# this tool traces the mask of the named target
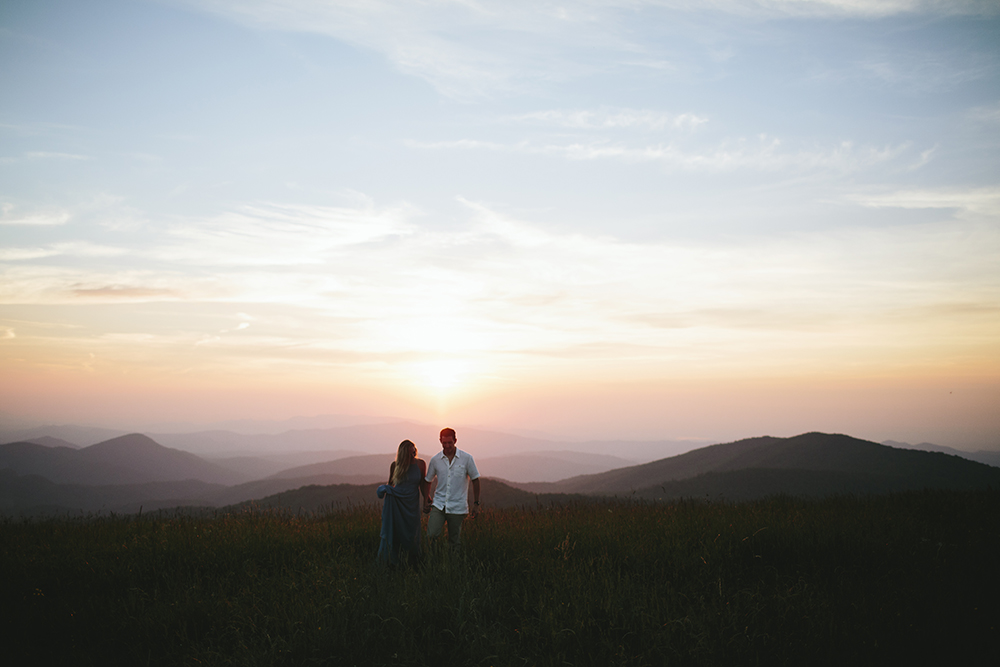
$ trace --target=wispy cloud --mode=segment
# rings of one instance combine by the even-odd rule
[[[530,0],[487,2],[472,0],[441,0],[404,4],[387,0],[332,0],[176,0],[199,11],[208,11],[263,28],[326,34],[382,54],[399,69],[425,79],[446,95],[461,99],[517,90],[527,85],[577,77],[613,62],[663,66],[664,60],[646,45],[636,42],[635,31],[628,26],[639,16],[659,16],[665,12],[712,15],[721,13],[760,20],[775,18],[874,17],[918,13],[943,14],[990,13],[996,6],[985,0],[956,0],[947,3],[934,0],[715,0],[709,3],[690,0],[592,0],[570,3],[535,2]]]
[[[725,142],[707,150],[692,150],[682,148],[673,143],[634,146],[618,142],[602,141],[540,144],[527,141],[510,144],[466,139],[451,141],[429,142],[408,141],[407,145],[413,148],[436,150],[478,150],[558,156],[573,160],[597,160],[612,159],[633,162],[657,162],[669,167],[692,171],[722,171],[745,170],[778,171],[794,169],[827,170],[848,173],[897,159],[909,149],[909,143],[885,147],[858,146],[848,141],[823,149],[787,150],[780,139],[763,135],[753,140],[743,139]],[[929,154],[920,158],[929,159]]]
[[[89,156],[78,154],[59,152],[34,151],[25,153],[26,157],[33,160],[55,159],[60,160],[87,160],[91,159]]]
[[[379,210],[370,207],[348,208],[266,204],[245,207],[237,211],[207,220],[182,222],[169,228],[162,246],[151,253],[158,259],[193,264],[217,264],[249,266],[322,264],[331,251],[380,242],[413,233],[409,218],[417,212],[410,206]]]
[[[463,198],[470,216],[462,230],[440,231],[410,225],[404,207],[340,209],[259,204],[211,221],[178,224],[185,249],[194,238],[205,247],[185,254],[186,272],[175,271],[178,248],[144,248],[140,254],[149,260],[143,270],[30,266],[3,270],[0,295],[8,303],[173,302],[178,312],[195,311],[204,303],[231,304],[236,322],[184,334],[185,345],[232,348],[233,353],[327,363],[410,365],[445,357],[497,370],[507,364],[560,364],[569,359],[662,367],[744,366],[753,363],[830,363],[831,356],[875,355],[889,339],[898,348],[904,338],[910,351],[959,345],[963,339],[987,340],[1000,321],[1000,276],[994,271],[1000,254],[1000,234],[993,225],[959,219],[918,228],[846,229],[718,245],[691,243],[630,243],[605,235],[558,233]],[[997,204],[996,192],[973,195],[899,193],[860,200],[864,205],[947,206],[959,202],[991,212]],[[159,337],[175,335],[150,326],[147,333]]]
[[[117,300],[123,299],[136,300],[159,300],[165,298],[179,296],[174,290],[124,285],[109,285],[100,287],[81,287],[73,289],[72,293],[76,296],[81,297]]]
[[[879,194],[854,195],[850,199],[864,206],[875,208],[937,209],[956,209],[964,215],[976,215],[986,219],[1000,219],[1000,187],[986,188],[935,188],[902,190]]]
[[[938,91],[951,89],[970,82],[986,78],[997,65],[995,59],[990,61],[980,58],[975,62],[949,62],[939,57],[926,56],[915,58],[911,56],[904,60],[899,58],[892,60],[872,60],[856,64],[859,70],[884,83],[912,91]]]
[[[0,261],[16,261],[38,259],[53,256],[57,254],[54,250],[43,248],[11,248],[0,248]]]
[[[115,257],[127,254],[128,250],[124,248],[109,246],[83,241],[66,241],[37,247],[19,248],[14,247],[0,248],[0,257],[7,261],[25,260],[64,256],[69,257],[92,258],[102,258]]]
[[[957,0],[953,1],[931,0],[721,0],[712,4],[730,11],[752,11],[771,12],[795,16],[845,16],[882,17],[906,13],[922,13],[936,15],[963,14],[996,14],[997,6],[988,0]]]
[[[63,210],[39,210],[27,212],[18,212],[16,206],[10,203],[2,203],[0,207],[0,225],[50,226],[62,225],[68,222],[72,217],[69,211]]]
[[[546,110],[511,116],[510,121],[576,129],[600,129],[605,130],[635,128],[654,131],[662,131],[668,129],[693,129],[708,122],[707,118],[693,113],[669,114],[648,110],[622,109],[601,109],[597,110]]]
[[[1000,125],[1000,101],[989,105],[978,106],[970,109],[967,115],[970,119],[976,122],[994,124]]]

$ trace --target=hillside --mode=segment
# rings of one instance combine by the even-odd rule
[[[1000,489],[1000,469],[942,453],[898,449],[838,434],[809,433],[789,438],[760,437],[706,447],[670,458],[593,475],[580,476],[550,484],[517,484],[519,488],[535,492],[625,495],[660,487],[670,482],[686,480],[710,473],[725,473],[743,470],[776,470],[793,471],[781,477],[790,481],[795,475],[794,471],[836,473],[841,484],[878,492],[910,488],[984,488],[991,485]]]
[[[759,498],[780,493],[801,496],[886,493],[914,489],[963,489],[1000,488],[1000,469],[946,454],[889,447],[843,435],[810,433],[790,438],[764,437],[711,446],[662,460],[552,482],[524,483],[499,480],[494,472],[526,465],[545,457],[569,469],[588,458],[575,452],[543,452],[513,455],[505,459],[484,459],[484,502],[490,507],[560,502],[592,496],[632,497],[655,500],[683,497],[733,501]],[[374,501],[374,486],[385,480],[390,454],[347,457],[335,461],[292,468],[267,478],[232,484],[233,473],[188,453],[163,447],[147,437],[133,433],[78,450],[19,442],[0,446],[0,512],[30,515],[104,511],[123,512],[180,506],[225,507],[251,501],[291,509],[316,509],[325,504]],[[607,465],[610,456],[597,461]]]
[[[896,448],[911,449],[926,451],[939,452],[957,456],[996,467],[1000,467],[1000,451],[991,451],[981,450],[969,452],[925,442],[914,445],[909,443],[889,440],[883,442],[884,445]]]
[[[165,447],[143,434],[128,434],[79,449],[45,446],[27,442],[17,442],[0,446],[0,466],[23,475],[38,475],[56,483],[91,485],[132,484],[186,480],[190,479],[215,484],[233,484],[244,480],[238,474],[186,452]]]
[[[403,438],[413,441],[425,458],[439,450],[439,427],[403,421],[365,424],[328,428],[296,429],[272,433],[245,434],[222,430],[179,433],[156,432],[148,434],[163,445],[211,458],[284,454],[291,457],[308,451],[319,457],[285,466],[302,465],[342,458],[339,452],[354,454],[387,452],[391,455]],[[591,464],[612,455],[626,465],[656,460],[690,450],[699,444],[693,441],[599,441],[571,442],[510,434],[461,426],[458,430],[458,446],[474,455],[477,460],[507,457],[514,454],[536,454],[572,451],[590,458]],[[598,466],[606,469],[619,466],[602,464]],[[558,474],[559,467],[554,467],[551,474]]]
[[[262,498],[310,485],[352,485],[356,487],[375,482],[367,477],[324,475],[303,478],[259,480],[232,486],[221,485],[192,480],[105,485],[58,484],[37,475],[18,475],[10,470],[0,470],[0,513],[16,516],[41,516],[86,513],[124,513],[166,508],[194,506],[212,508],[235,504],[257,498]]]
[[[630,465],[630,461],[619,457],[568,451],[544,451],[513,454],[501,457],[475,457],[480,472],[485,476],[516,480],[520,482],[555,481],[577,475],[601,472]],[[296,478],[320,475],[360,475],[373,476],[377,479],[387,478],[389,467],[395,456],[392,452],[377,455],[351,456],[314,464],[289,468],[271,476],[273,478]],[[421,454],[427,461],[437,450]]]
[[[394,459],[394,453],[387,453],[383,454],[352,456],[287,469],[270,476],[271,479],[286,479],[308,477],[323,475],[363,475],[374,477],[374,481],[387,479],[389,466]]]
[[[332,507],[343,507],[361,505],[381,505],[382,501],[377,498],[376,490],[379,484],[371,484],[362,486],[341,484],[328,486],[312,485],[241,503],[223,509],[230,510],[253,506],[262,508],[279,509],[295,512],[314,512],[328,510]],[[532,508],[583,502],[593,502],[593,498],[575,494],[536,494],[518,489],[506,481],[483,477],[480,485],[485,509],[496,508],[521,507]]]
[[[62,439],[48,436],[43,436],[26,440],[24,441],[47,447],[63,447],[71,449],[80,449],[80,446]]]
[[[951,483],[938,480],[930,482],[913,477],[857,474],[834,471],[821,471],[771,468],[704,473],[692,478],[665,482],[660,485],[637,490],[627,497],[666,501],[683,498],[732,502],[750,501],[781,494],[803,498],[821,498],[839,495],[873,495],[930,489],[949,490],[988,489],[990,485],[981,486],[963,483]],[[994,483],[991,488],[999,488]]]
[[[193,480],[173,482],[156,482],[141,484],[107,485],[96,486],[76,484],[57,484],[37,475],[18,475],[8,470],[0,470],[0,512],[13,516],[73,515],[81,513],[125,513],[158,509],[192,505],[214,505],[212,499],[225,492],[227,487]]]
[[[91,521],[74,518],[38,522],[0,521],[0,621],[5,633],[5,664],[20,665],[276,665],[629,665],[868,667],[879,665],[991,667],[1000,663],[996,624],[1000,584],[997,492],[916,492],[869,498],[798,499],[785,497],[735,505],[686,502],[659,506],[605,502],[505,509],[487,503],[483,516],[464,524],[461,557],[430,548],[419,570],[394,572],[375,566],[382,520],[376,504],[333,514],[298,511],[329,502],[322,489],[304,489],[286,511],[207,511],[197,507]],[[446,628],[460,628],[469,641],[455,641]],[[357,500],[375,497],[368,486]],[[483,491],[500,498],[499,485]]]

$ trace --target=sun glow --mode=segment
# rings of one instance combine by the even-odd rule
[[[436,359],[419,364],[419,373],[421,380],[425,385],[441,391],[451,390],[463,384],[469,373],[470,364],[466,360],[454,359]]]

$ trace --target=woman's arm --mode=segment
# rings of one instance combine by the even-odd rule
[[[418,488],[425,504],[429,506],[431,502],[429,492],[430,494],[430,483],[426,482],[427,467],[426,462],[421,459],[417,459],[421,473],[421,476]]]
[[[394,461],[390,464],[389,473],[389,477],[387,483],[387,484],[392,485],[393,471],[394,473],[395,465],[395,461]]]

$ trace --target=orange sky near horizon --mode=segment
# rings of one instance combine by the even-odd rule
[[[19,339],[5,341],[0,394],[4,416],[50,423],[73,423],[139,430],[156,424],[213,422],[234,419],[274,419],[323,414],[351,414],[405,418],[427,423],[485,427],[495,430],[534,431],[569,440],[613,439],[685,439],[718,442],[760,435],[789,436],[808,431],[840,432],[875,441],[929,442],[969,450],[998,448],[1000,385],[995,370],[986,365],[840,364],[794,372],[790,364],[777,364],[772,373],[762,360],[746,366],[717,364],[711,372],[669,374],[639,358],[625,370],[612,363],[560,359],[528,368],[523,361],[505,367],[486,355],[477,360],[489,371],[480,374],[473,360],[458,370],[430,361],[343,369],[324,361],[255,358],[252,353],[223,358],[216,353],[202,355],[183,350],[144,349],[143,342],[55,348]]]

